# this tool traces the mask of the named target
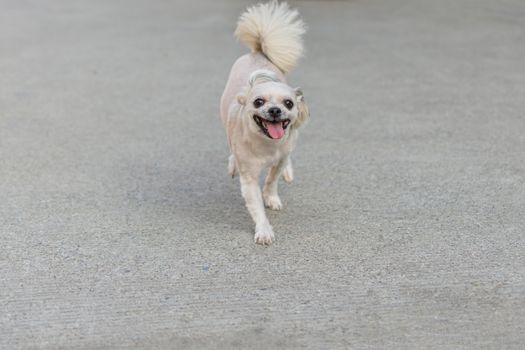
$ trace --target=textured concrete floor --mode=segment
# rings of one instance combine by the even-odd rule
[[[252,244],[253,225],[243,205],[237,181],[226,176],[227,146],[218,114],[218,101],[231,64],[244,50],[232,37],[235,19],[247,3],[240,1],[0,1],[0,349],[220,348],[485,349],[524,349],[525,336],[525,3],[520,0],[445,0],[296,1],[310,29],[306,39],[308,54],[289,80],[302,87],[311,106],[312,120],[304,129],[295,156],[296,182],[282,187],[283,213],[269,213],[278,241],[269,249]]]

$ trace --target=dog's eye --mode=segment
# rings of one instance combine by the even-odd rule
[[[258,108],[264,105],[265,101],[263,99],[259,98],[255,100],[254,100],[253,104],[255,108]]]
[[[291,100],[286,100],[285,99],[284,104],[290,111],[293,108],[294,104]]]

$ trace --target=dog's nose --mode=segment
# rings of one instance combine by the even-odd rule
[[[280,108],[276,107],[272,107],[268,109],[268,113],[272,118],[276,118],[280,117],[282,112]]]

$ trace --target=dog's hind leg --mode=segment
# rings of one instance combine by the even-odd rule
[[[233,179],[238,173],[238,172],[236,164],[235,156],[233,154],[229,156],[228,167],[228,173]]]
[[[287,184],[291,184],[293,180],[293,169],[290,156],[288,157],[286,166],[285,167],[282,174],[284,180]]]

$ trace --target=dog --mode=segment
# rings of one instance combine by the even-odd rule
[[[242,194],[249,212],[255,224],[255,244],[270,245],[276,238],[265,212],[265,206],[273,210],[281,210],[283,205],[278,193],[278,179],[282,175],[286,183],[291,183],[293,179],[293,171],[290,156],[298,137],[298,129],[307,120],[309,113],[302,91],[287,84],[285,75],[295,67],[304,50],[302,36],[306,31],[304,23],[296,10],[290,9],[287,3],[271,2],[261,3],[248,8],[239,18],[234,35],[252,51],[238,58],[233,65],[220,102],[220,112],[222,121],[226,130],[230,153],[227,172],[233,177],[239,175]],[[260,172],[269,167],[262,192],[258,183]]]

